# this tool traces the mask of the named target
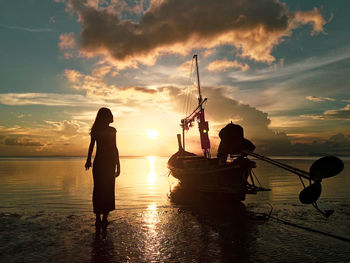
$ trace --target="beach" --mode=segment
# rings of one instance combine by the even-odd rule
[[[349,168],[350,158],[342,158],[345,165],[344,171],[336,177],[325,179],[322,184],[323,190],[318,203],[321,210],[334,209],[334,214],[327,220],[311,206],[300,204],[298,197],[302,187],[297,176],[266,163],[256,160],[257,166],[255,172],[263,186],[273,190],[248,197],[242,204],[224,204],[201,193],[185,192],[177,186],[178,182],[169,175],[166,165],[167,157],[152,157],[121,158],[122,174],[116,179],[116,210],[111,213],[108,228],[96,231],[91,201],[93,184],[91,172],[84,169],[84,158],[0,158],[0,245],[1,262],[262,262],[348,262],[350,257],[350,243],[337,237],[350,238],[350,173]],[[280,161],[307,171],[316,158],[310,157],[276,157]],[[317,230],[322,233],[313,232],[309,230]],[[285,224],[280,220],[293,224]],[[266,217],[271,212],[271,218]],[[324,235],[331,234],[336,237]]]

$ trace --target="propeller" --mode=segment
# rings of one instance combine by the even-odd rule
[[[321,182],[316,182],[306,187],[300,192],[299,197],[300,202],[304,204],[311,204],[317,201],[321,194],[322,189],[321,184]]]
[[[319,181],[323,179],[323,178],[327,178],[332,177],[338,174],[344,169],[344,165],[342,161],[338,158],[334,156],[325,156],[315,161],[311,166],[309,170],[309,174],[312,180],[315,181]]]
[[[253,156],[259,159],[267,162],[277,166],[283,169],[298,175],[302,182],[304,189],[300,192],[299,197],[300,202],[304,204],[311,204],[323,215],[328,218],[334,211],[332,210],[328,210],[324,212],[319,209],[317,205],[317,201],[321,194],[322,190],[321,183],[322,179],[332,177],[338,174],[343,171],[344,167],[344,163],[337,157],[333,156],[326,156],[319,159],[314,162],[311,166],[308,172],[302,170],[266,157],[252,152],[247,151],[243,151],[243,153]],[[309,180],[310,184],[309,186],[305,187],[304,183],[302,178]]]

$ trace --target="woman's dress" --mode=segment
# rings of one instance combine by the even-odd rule
[[[116,144],[116,130],[109,126],[106,130],[99,131],[92,135],[96,139],[97,148],[96,153],[93,164],[93,178],[94,182],[93,197],[93,207],[94,213],[107,213],[115,209],[115,171],[118,155]]]

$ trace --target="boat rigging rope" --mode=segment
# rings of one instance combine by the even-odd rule
[[[273,206],[269,203],[267,201],[267,203],[271,208],[270,212],[268,213],[259,213],[253,212],[254,215],[254,219],[253,217],[250,217],[250,219],[261,220],[269,220],[270,218],[276,220],[277,222],[285,224],[291,226],[308,231],[322,235],[330,237],[346,242],[350,242],[350,239],[348,238],[337,235],[330,233],[325,232],[308,227],[296,224],[279,218],[275,216],[272,216]]]
[[[263,187],[255,173],[251,168],[251,171],[250,171],[253,176],[257,181],[260,187]]]
[[[185,94],[185,98],[183,108],[183,115],[186,116],[187,116],[190,110],[190,109],[192,102],[192,96],[193,88],[192,88],[194,80],[193,65],[193,58],[191,62],[191,67],[189,75],[189,83],[187,86]]]

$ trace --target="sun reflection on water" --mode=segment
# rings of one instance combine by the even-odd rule
[[[160,218],[158,208],[156,203],[149,204],[143,214],[143,226],[144,233],[143,248],[143,252],[146,262],[156,262],[151,260],[160,255],[160,249],[161,245],[160,241],[163,237],[159,231],[158,226],[160,222]]]
[[[156,157],[154,156],[148,156],[149,168],[149,172],[147,178],[147,179],[149,186],[154,186],[156,181],[156,176],[157,178],[155,171],[155,161]]]
[[[154,233],[156,232],[155,230],[156,224],[159,220],[157,208],[156,202],[152,204],[148,205],[145,215],[145,221],[146,225],[148,228],[150,232]]]

